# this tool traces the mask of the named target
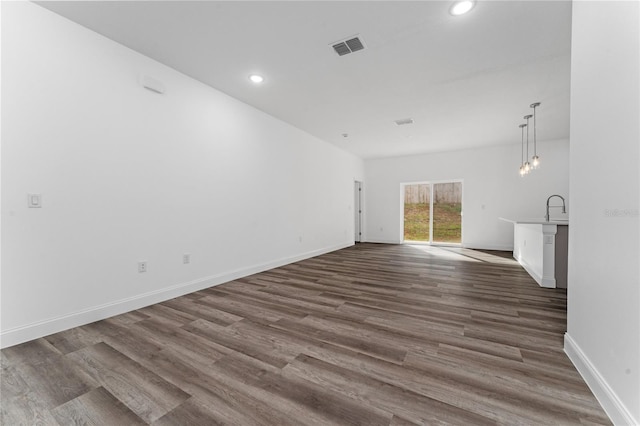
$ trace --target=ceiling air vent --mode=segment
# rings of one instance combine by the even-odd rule
[[[411,118],[405,118],[407,119],[402,119],[396,120],[394,121],[397,126],[412,124],[414,123],[414,120]]]
[[[362,42],[359,37],[353,37],[348,39],[338,42],[332,44],[333,48],[338,55],[341,56],[355,52],[364,49],[364,46]]]

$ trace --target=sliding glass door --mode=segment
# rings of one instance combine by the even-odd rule
[[[458,181],[432,183],[428,182],[407,184],[403,184],[403,202],[404,214],[403,223],[404,227],[403,232],[404,242],[411,242],[462,244],[462,182]]]
[[[461,215],[462,209],[462,182],[433,183],[433,211],[432,226],[433,230],[431,242],[444,243],[455,243],[460,244],[462,240],[462,219]]]
[[[404,186],[404,241],[430,242],[431,220],[430,222],[431,206],[430,200],[431,192],[431,184],[411,184]]]

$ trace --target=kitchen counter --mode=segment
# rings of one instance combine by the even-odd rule
[[[569,220],[555,220],[547,221],[543,219],[528,218],[520,219],[501,218],[498,219],[514,224],[514,247],[513,256],[540,286],[550,288],[567,288],[568,230]]]
[[[500,220],[516,224],[540,224],[563,225],[569,225],[568,218],[567,220],[563,219],[554,219],[547,221],[543,218],[535,218],[515,219],[511,219],[499,217],[499,221]]]

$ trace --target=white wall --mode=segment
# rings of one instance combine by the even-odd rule
[[[31,3],[3,2],[2,19],[2,314],[2,345],[6,346],[131,309],[257,271],[353,244],[353,180],[363,178],[363,161],[171,69]],[[163,81],[167,90],[162,96],[144,89],[137,81],[142,72]],[[27,193],[42,193],[43,209],[27,209]],[[148,260],[148,273],[138,274],[136,262]],[[182,265],[182,253],[191,253],[191,265]]]
[[[415,156],[365,160],[366,175],[365,234],[366,241],[399,243],[402,239],[401,214],[401,183],[463,179],[463,246],[475,248],[511,250],[513,246],[513,224],[498,220],[498,217],[519,218],[544,218],[547,197],[552,194],[559,194],[567,198],[569,186],[569,141],[538,142],[538,153],[541,158],[541,168],[522,178],[518,173],[521,155],[520,144]],[[515,121],[513,138],[520,139],[520,134]],[[551,215],[562,216],[557,209]],[[545,123],[538,123],[540,129]]]
[[[640,425],[640,203],[640,31],[640,7],[638,2],[599,2],[577,1],[573,6],[571,97],[571,157],[570,194],[571,204],[569,237],[568,330],[565,340],[565,349],[614,422],[619,425]]]

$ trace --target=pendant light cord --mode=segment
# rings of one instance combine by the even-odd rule
[[[529,155],[529,121],[532,116],[533,115],[527,115],[523,117],[526,119],[527,129],[527,142],[526,147],[527,145],[526,154],[527,161],[528,163]]]
[[[534,141],[534,158],[537,162],[538,158],[537,153],[537,117],[536,108],[542,104],[539,102],[535,102],[530,105],[531,108],[533,108],[533,113],[534,133],[533,137]]]
[[[533,108],[533,112],[534,132],[534,137],[533,135],[534,141],[534,156],[537,156],[537,144],[536,125],[536,106],[534,106]]]
[[[521,143],[521,164],[524,165],[524,127],[526,126],[522,125],[521,126],[520,125],[522,132]]]

